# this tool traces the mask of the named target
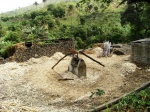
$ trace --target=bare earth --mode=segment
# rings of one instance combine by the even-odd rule
[[[135,89],[135,88],[140,86],[141,84],[145,83],[150,80],[150,69],[141,69],[137,68],[134,64],[129,62],[130,55],[126,55],[118,56],[114,55],[111,57],[105,57],[97,58],[96,54],[87,54],[90,56],[104,64],[107,67],[102,67],[88,58],[82,55],[78,55],[85,60],[87,67],[87,78],[80,78],[80,79],[73,74],[67,71],[69,63],[70,63],[71,57],[68,57],[63,60],[52,70],[51,68],[60,58],[64,56],[62,53],[56,53],[51,57],[47,57],[43,56],[43,57],[37,59],[33,58],[23,63],[19,63],[13,62],[0,65],[0,112],[84,112],[89,109],[93,108],[102,104],[108,101],[123,95],[124,94]],[[105,94],[91,99],[89,97],[91,93],[96,91],[96,89],[104,90]],[[57,80],[61,78],[70,78],[75,80]]]

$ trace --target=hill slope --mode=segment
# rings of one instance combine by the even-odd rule
[[[42,3],[36,6],[34,4],[33,6],[34,2],[32,5],[25,7],[19,8],[19,7],[16,9],[15,10],[4,13],[0,13],[0,16],[14,16],[27,13],[31,13],[29,12],[40,10],[50,4],[55,4],[63,2],[80,1],[81,0],[48,0],[44,3]]]

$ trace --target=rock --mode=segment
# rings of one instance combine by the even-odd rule
[[[125,55],[125,53],[120,49],[116,49],[113,53],[117,55]]]
[[[120,44],[114,44],[112,45],[111,46],[111,47],[116,48],[120,48],[124,45]]]

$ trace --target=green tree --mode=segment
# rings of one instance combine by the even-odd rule
[[[2,37],[4,33],[3,27],[1,23],[0,24],[0,37]]]
[[[80,24],[83,25],[85,24],[85,17],[80,17]]]
[[[36,7],[36,9],[38,5],[39,5],[37,1],[35,1],[33,5],[37,6]]]
[[[70,12],[73,10],[74,6],[73,5],[69,5],[68,10]]]
[[[59,7],[55,8],[52,12],[52,14],[57,18],[61,18],[65,16],[65,10],[63,8]]]
[[[47,1],[48,0],[43,0],[43,3],[46,3]]]
[[[31,18],[34,19],[36,19],[34,18],[40,14],[36,11],[32,11],[34,12],[31,12]]]
[[[49,11],[53,11],[55,9],[55,5],[53,4],[51,4],[47,6],[47,10]]]
[[[9,19],[9,17],[1,17],[1,19],[3,22],[7,22]]]
[[[149,37],[150,35],[150,18],[149,20],[150,16],[150,6],[149,4],[141,3],[135,3],[137,4],[132,4],[128,5],[127,9],[122,13],[121,22],[123,25],[126,24],[130,23],[130,24],[132,27],[132,32],[131,34],[132,38],[131,36],[132,40],[133,40]]]
[[[19,43],[21,39],[20,36],[21,38],[21,34],[17,32],[13,32],[11,31],[5,36],[4,41],[9,41],[13,43]]]
[[[129,4],[141,2],[145,2],[150,3],[150,1],[148,0],[121,0],[120,3],[121,4],[128,2],[127,3]],[[98,2],[98,1],[102,3],[106,3],[109,4],[113,2],[115,0],[94,0]],[[80,3],[84,3],[90,0],[81,0]]]
[[[1,22],[0,24],[0,30],[2,30],[2,27],[3,29]]]

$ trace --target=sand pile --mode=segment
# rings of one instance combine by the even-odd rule
[[[94,47],[92,51],[95,53],[93,54],[96,54],[98,56],[102,56],[103,50],[101,47],[95,47],[95,49]]]
[[[128,63],[123,63],[121,67],[121,72],[125,75],[131,74],[136,71],[136,65],[133,63],[132,63],[126,62]]]

